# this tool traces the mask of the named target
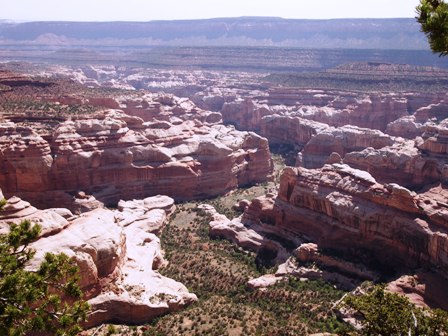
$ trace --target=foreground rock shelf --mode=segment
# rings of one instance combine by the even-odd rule
[[[67,210],[61,209],[37,210],[26,202],[21,201],[16,197],[9,199],[6,205],[7,215],[0,212],[0,227],[4,232],[8,227],[8,222],[28,219],[34,222],[39,218],[43,226],[42,236],[30,246],[38,252],[27,269],[35,269],[41,263],[46,252],[58,253],[63,252],[75,260],[80,269],[80,286],[91,308],[85,328],[109,322],[135,324],[141,324],[149,322],[158,316],[178,310],[196,301],[196,296],[188,291],[184,285],[158,273],[157,269],[165,262],[161,253],[160,240],[155,234],[159,232],[175,208],[173,199],[166,196],[155,196],[139,201],[120,202],[120,210],[110,210],[99,208],[75,217]]]

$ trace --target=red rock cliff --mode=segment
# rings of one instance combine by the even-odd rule
[[[325,165],[322,169],[309,170],[304,168],[286,168],[282,176],[278,196],[270,209],[260,209],[255,202],[248,208],[244,216],[248,221],[260,220],[269,222],[277,227],[280,232],[288,232],[292,235],[301,236],[324,247],[346,250],[356,248],[370,250],[380,261],[397,266],[401,263],[414,266],[433,264],[443,271],[448,265],[448,205],[443,201],[448,195],[447,190],[439,187],[418,195],[396,184],[383,185],[376,182],[374,178],[366,172],[351,168],[344,164]]]
[[[28,200],[39,206],[71,206],[72,196],[78,191],[83,191],[106,203],[116,203],[119,199],[142,198],[163,193],[179,200],[212,197],[243,185],[265,181],[271,173],[272,167],[267,140],[253,133],[236,131],[223,125],[206,126],[199,121],[153,122],[144,123],[142,119],[130,116],[118,111],[111,111],[101,119],[84,119],[63,122],[54,131],[50,138],[44,139],[30,128],[16,126],[12,123],[5,123],[0,125],[0,185],[7,196],[15,195]]]

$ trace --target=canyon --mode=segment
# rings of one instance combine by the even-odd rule
[[[207,235],[226,239],[257,256],[257,262],[275,270],[246,280],[246,286],[256,291],[281,284],[289,278],[325,280],[345,290],[352,290],[366,280],[388,282],[392,290],[408,295],[417,304],[447,309],[446,300],[448,253],[448,108],[446,91],[404,90],[390,91],[363,89],[312,87],[288,87],[271,80],[262,73],[203,70],[159,70],[103,65],[34,65],[4,64],[0,70],[0,188],[8,201],[0,216],[0,231],[7,232],[8,222],[29,219],[43,226],[42,237],[32,245],[39,253],[29,269],[36,267],[45,251],[63,252],[74,258],[81,270],[81,285],[92,308],[86,327],[108,322],[142,324],[169,312],[174,312],[198,300],[184,285],[159,273],[166,265],[160,238],[174,220],[170,219],[176,205],[187,219],[193,212],[207,223]],[[362,71],[377,76],[392,70],[404,77],[431,74],[433,69],[367,63],[336,69],[334,73],[354,76]],[[224,215],[219,200],[234,197],[237,204]],[[199,244],[198,251],[206,253],[212,244],[200,236],[190,244]],[[261,186],[263,193],[246,199],[243,190]],[[282,156],[288,166],[281,170],[273,163],[273,154]],[[420,281],[412,290],[412,279]]]
[[[244,132],[222,125],[220,114],[199,109],[191,101],[164,94],[148,94],[141,97],[124,97],[120,100],[92,98],[84,102],[79,97],[48,97],[48,101],[55,105],[85,104],[101,109],[91,115],[63,116],[49,127],[30,127],[28,115],[14,115],[12,121],[2,123],[0,134],[2,175],[0,185],[7,196],[14,195],[24,198],[36,205],[45,207],[54,206],[80,210],[96,207],[96,203],[115,204],[121,199],[142,198],[163,193],[179,201],[198,198],[207,198],[227,192],[237,187],[265,181],[273,171],[267,140],[252,132]],[[41,120],[39,124],[44,125],[47,120]]]

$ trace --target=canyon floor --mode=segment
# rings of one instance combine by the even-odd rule
[[[301,281],[293,278],[261,291],[248,288],[247,283],[250,279],[274,272],[276,267],[270,267],[253,252],[247,251],[226,240],[209,236],[209,227],[210,217],[198,209],[198,205],[205,203],[212,205],[221,213],[225,214],[230,218],[241,215],[241,212],[234,210],[233,205],[243,199],[250,200],[275,190],[278,185],[278,180],[250,187],[238,189],[220,197],[202,202],[187,202],[179,204],[171,220],[164,228],[161,235],[162,247],[169,265],[159,269],[162,274],[185,284],[190,291],[197,294],[199,301],[184,310],[158,318],[150,324],[143,326],[103,325],[86,332],[85,335],[247,335],[305,335],[320,332],[330,332],[338,334],[350,331],[351,327],[337,320],[333,305],[347,292],[337,289],[332,285],[320,280]],[[279,174],[284,166],[284,158],[278,154],[272,154],[275,165],[275,174]]]

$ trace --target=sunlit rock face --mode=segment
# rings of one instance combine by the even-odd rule
[[[287,232],[291,235],[305,237],[325,248],[345,249],[358,248],[374,252],[379,261],[391,265],[409,265],[413,266],[434,265],[444,272],[448,263],[448,204],[442,200],[448,196],[445,189],[436,186],[424,193],[418,194],[396,184],[380,184],[368,173],[343,164],[326,165],[320,169],[286,168],[282,176],[278,197],[274,198],[270,207],[260,207],[258,202],[252,202],[245,212],[242,221],[250,223],[259,222],[269,223],[280,232]]]
[[[405,187],[415,190],[425,189],[433,184],[440,184],[445,185],[448,181],[448,162],[444,153],[446,150],[445,137],[443,133],[445,129],[437,128],[428,128],[423,135],[424,139],[420,137],[415,140],[397,140],[391,145],[376,149],[372,147],[368,147],[360,151],[354,151],[346,154],[343,161],[352,166],[367,171],[371,174],[379,181],[383,183],[397,183]]]
[[[324,130],[312,137],[306,144],[302,152],[302,163],[305,168],[320,168],[325,164],[332,153],[336,153],[343,157],[348,153],[358,150],[370,147],[375,149],[385,147],[393,144],[394,140],[389,136],[377,130],[360,128],[355,126],[342,126],[344,127],[334,128],[332,127]]]
[[[159,239],[156,235],[166,223],[175,207],[173,198],[161,195],[140,200],[120,201],[119,210],[112,210],[100,208],[78,215],[73,215],[69,210],[59,208],[55,209],[39,210],[15,196],[8,199],[4,211],[0,212],[0,233],[8,232],[10,222],[19,222],[26,219],[42,226],[41,237],[29,246],[36,251],[36,255],[26,267],[30,270],[37,269],[47,252],[64,253],[73,259],[79,267],[79,284],[91,308],[85,327],[90,327],[109,322],[140,324],[149,322],[156,317],[180,309],[197,300],[196,296],[188,291],[184,285],[158,273],[157,268],[165,262],[162,255]]]
[[[115,204],[120,199],[143,198],[150,195],[167,194],[179,200],[212,197],[244,185],[265,181],[272,172],[272,164],[267,140],[254,133],[237,131],[233,128],[214,123],[202,122],[196,119],[186,120],[173,116],[164,121],[155,120],[144,122],[141,118],[126,114],[119,110],[108,110],[99,118],[88,118],[62,122],[45,139],[29,127],[15,126],[13,122],[0,123],[0,183],[6,195],[17,195],[40,207],[63,206],[76,210],[75,201],[80,190],[89,197],[94,196],[98,201],[108,204]]]

